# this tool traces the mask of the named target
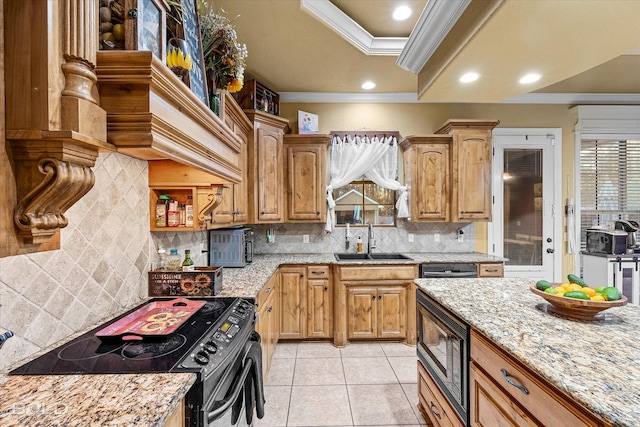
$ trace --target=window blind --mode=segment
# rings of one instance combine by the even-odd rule
[[[586,229],[596,225],[607,225],[609,221],[620,219],[640,220],[640,140],[617,140],[596,139],[581,141],[580,163],[581,185],[581,250],[586,248]]]

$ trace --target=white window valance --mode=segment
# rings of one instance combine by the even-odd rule
[[[335,218],[334,214],[335,202],[332,195],[333,189],[342,187],[363,176],[367,179],[382,187],[400,192],[396,205],[398,219],[409,217],[407,198],[407,188],[397,181],[398,148],[396,136],[371,136],[347,135],[341,138],[335,135],[332,141],[330,157],[330,182],[327,188],[327,219],[325,231],[331,234]]]

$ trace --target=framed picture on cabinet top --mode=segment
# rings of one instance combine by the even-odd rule
[[[318,134],[318,116],[311,113],[298,110],[298,134]]]

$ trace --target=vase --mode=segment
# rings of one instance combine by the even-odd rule
[[[220,92],[216,89],[215,89],[211,91],[210,102],[210,108],[219,118],[220,116]]]

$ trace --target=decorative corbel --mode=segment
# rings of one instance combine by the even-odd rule
[[[199,224],[203,226],[200,228],[205,228],[206,222],[214,223],[213,213],[214,209],[218,207],[223,201],[223,190],[229,186],[225,185],[215,185],[207,188],[198,187],[197,191],[198,195],[198,206],[201,207],[198,213],[198,218]]]

